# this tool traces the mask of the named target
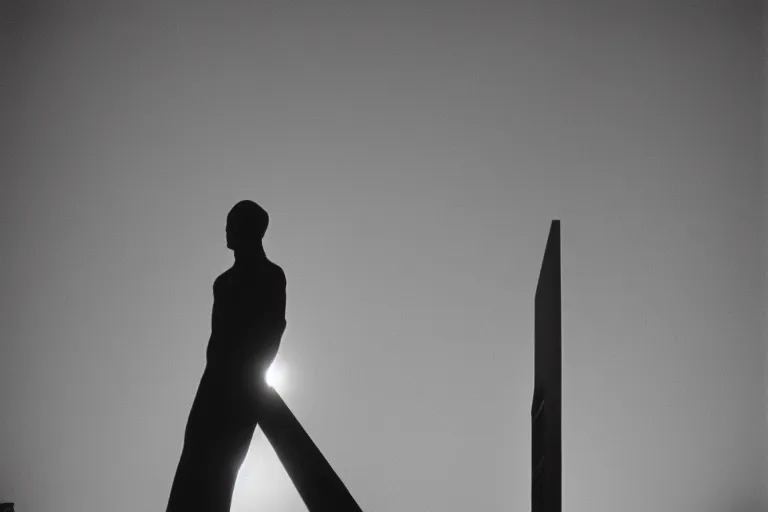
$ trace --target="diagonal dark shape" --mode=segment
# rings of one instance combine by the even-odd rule
[[[561,273],[560,220],[552,220],[536,290],[535,305],[534,389],[531,414],[532,439],[531,512],[560,512],[562,507],[561,422],[561,347],[562,340],[561,327]]]
[[[261,417],[261,429],[273,448],[302,499],[310,512],[336,511],[341,512],[362,512],[342,481],[297,419],[276,391],[270,389],[264,391],[263,411]]]

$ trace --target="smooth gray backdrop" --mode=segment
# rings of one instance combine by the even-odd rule
[[[759,1],[489,1],[51,2],[4,0],[1,5],[0,173],[0,499],[16,500],[19,512],[163,511],[179,454],[186,417],[201,373],[209,330],[212,280],[232,262],[223,237],[226,212],[238,199],[255,199],[273,215],[265,246],[288,276],[288,327],[279,359],[287,374],[283,396],[367,512],[528,511],[533,350],[533,294],[550,220],[563,219],[563,507],[566,512],[765,511],[766,400],[763,284],[764,267],[761,120],[765,53]],[[304,506],[259,432],[238,481],[233,510],[300,511]]]

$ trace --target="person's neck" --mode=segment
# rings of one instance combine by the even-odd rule
[[[265,251],[262,245],[258,245],[257,247],[234,251],[235,266],[246,266],[266,259]]]

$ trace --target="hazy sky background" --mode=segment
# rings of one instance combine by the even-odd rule
[[[765,351],[764,384],[766,393],[765,422],[765,437],[766,441],[763,445],[765,450],[764,471],[765,482],[764,497],[765,508],[768,508],[768,0],[762,0],[762,51],[763,76],[762,85],[763,89],[762,106],[761,140],[762,144],[762,201],[763,215],[762,219],[763,249],[762,257],[763,265],[763,294],[762,303],[763,321],[762,328]]]
[[[264,245],[288,277],[288,326],[279,357],[287,378],[283,396],[366,512],[528,511],[530,500],[530,416],[533,370],[533,295],[550,220],[562,219],[563,293],[563,509],[568,512],[767,511],[764,443],[766,439],[761,249],[761,13],[758,1],[496,2],[377,1],[337,2],[41,2],[3,0],[0,66],[0,269],[0,288],[0,499],[16,500],[18,512],[77,512],[163,510],[177,463],[187,416],[204,364],[214,278],[233,262],[223,233],[227,211],[241,198],[260,202],[273,217]],[[242,469],[232,510],[299,511],[305,507],[260,432]]]

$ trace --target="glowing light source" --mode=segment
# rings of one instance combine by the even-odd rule
[[[285,379],[285,372],[283,366],[279,361],[274,360],[266,372],[265,378],[267,385],[271,387],[277,391],[281,391],[284,387]]]

